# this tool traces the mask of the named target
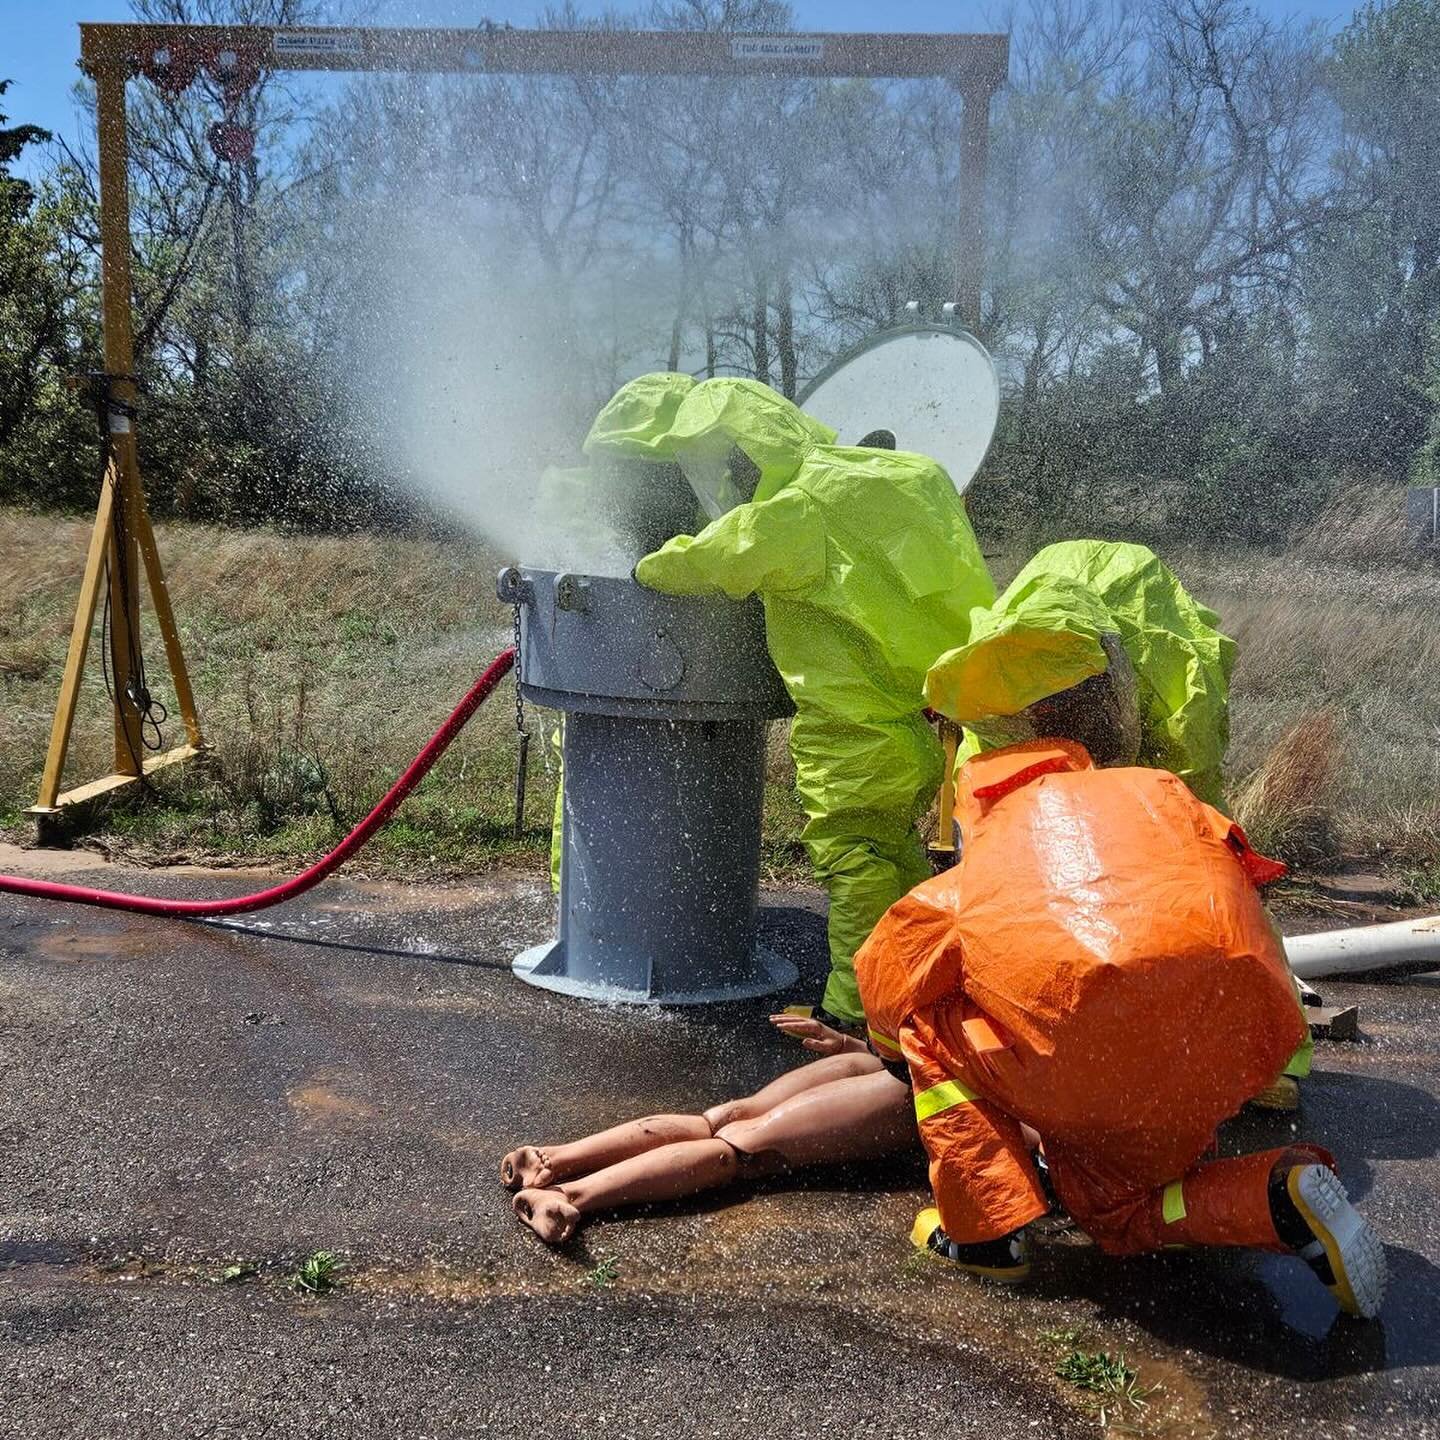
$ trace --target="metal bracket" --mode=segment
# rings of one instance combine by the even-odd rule
[[[503,603],[509,605],[529,604],[534,598],[533,582],[523,576],[519,568],[514,566],[507,566],[497,575],[496,590],[497,598]]]
[[[588,579],[582,576],[570,573],[562,573],[554,579],[556,610],[577,613],[588,613],[590,597],[590,585]]]

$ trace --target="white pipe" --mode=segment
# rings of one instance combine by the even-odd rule
[[[1285,937],[1285,947],[1294,975],[1305,980],[1356,972],[1378,972],[1395,969],[1419,973],[1429,969],[1440,969],[1440,916]]]

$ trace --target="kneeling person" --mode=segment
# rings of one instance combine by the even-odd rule
[[[907,1064],[937,1207],[917,1219],[915,1239],[989,1279],[1018,1280],[1029,1270],[1025,1227],[1049,1209],[1021,1127],[1040,1132],[1054,1189],[1075,1220],[1110,1254],[1188,1245],[1230,1245],[1300,1253],[1349,1314],[1376,1314],[1386,1281],[1383,1248],[1345,1196],[1329,1153],[1307,1144],[1206,1162],[1217,1127],[1275,1074],[1302,1039],[1304,1025],[1282,949],[1256,890],[1284,869],[1251,850],[1242,831],[1168,772],[1133,766],[1137,730],[1123,652],[1108,642],[1109,668],[1030,714],[1039,735],[970,759],[961,772],[957,805],[964,841],[962,860],[891,907],[857,956],[856,971],[869,1025],[881,1049]]]

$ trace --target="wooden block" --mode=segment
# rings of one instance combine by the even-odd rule
[[[59,796],[55,808],[80,804],[137,782],[139,777],[132,774],[116,773],[70,790]],[[188,743],[144,760],[143,769],[146,776],[194,758],[201,752]],[[33,807],[33,813],[44,814],[50,813],[50,807]]]
[[[1358,1011],[1356,1005],[1338,1008],[1331,1007],[1310,1008],[1307,1013],[1312,1038],[1340,1041],[1355,1041],[1359,1040]]]

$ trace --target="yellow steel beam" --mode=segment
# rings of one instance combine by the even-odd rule
[[[508,74],[771,74],[779,72],[835,77],[901,78],[935,76],[996,86],[1004,81],[1008,66],[1008,36],[1002,34],[814,33],[747,35],[709,31],[578,31],[499,28],[442,29],[321,27],[289,28],[82,23],[82,63],[88,70],[107,63],[133,65],[153,49],[183,40],[215,51],[262,45],[261,63],[270,70],[394,71]]]
[[[40,817],[137,781],[140,775],[192,757],[203,745],[185,663],[141,489],[133,412],[135,399],[130,256],[128,162],[125,90],[131,67],[128,60],[102,51],[89,67],[96,84],[100,204],[102,325],[109,398],[114,402],[105,415],[110,461],[99,501],[37,802],[30,812]],[[59,789],[107,557],[109,577],[112,682],[114,690],[114,774],[60,794]],[[131,638],[138,632],[142,558],[187,733],[188,744],[144,761],[140,713],[129,699]]]
[[[56,808],[62,770],[73,725],[78,695],[103,576],[106,553],[112,537],[113,486],[111,480],[112,469],[103,481],[92,532],[58,700],[52,723],[52,730],[35,811],[42,812]]]
[[[95,69],[100,201],[102,312],[105,367],[111,378],[110,393],[119,407],[132,408],[137,394],[131,376],[134,368],[132,331],[128,175],[128,142],[125,104],[126,68],[111,62]],[[114,692],[115,771],[136,775],[141,754],[140,715],[126,697],[130,679],[131,640],[139,631],[138,551],[129,528],[138,478],[133,420],[115,409],[107,415],[115,485],[114,512],[119,524],[111,543],[110,592],[111,673]]]
[[[971,331],[979,331],[982,322],[981,303],[985,233],[984,226],[984,206],[989,137],[989,110],[996,85],[987,81],[961,82],[963,102],[959,188],[959,229],[955,254],[957,267],[955,297],[960,314]]]

